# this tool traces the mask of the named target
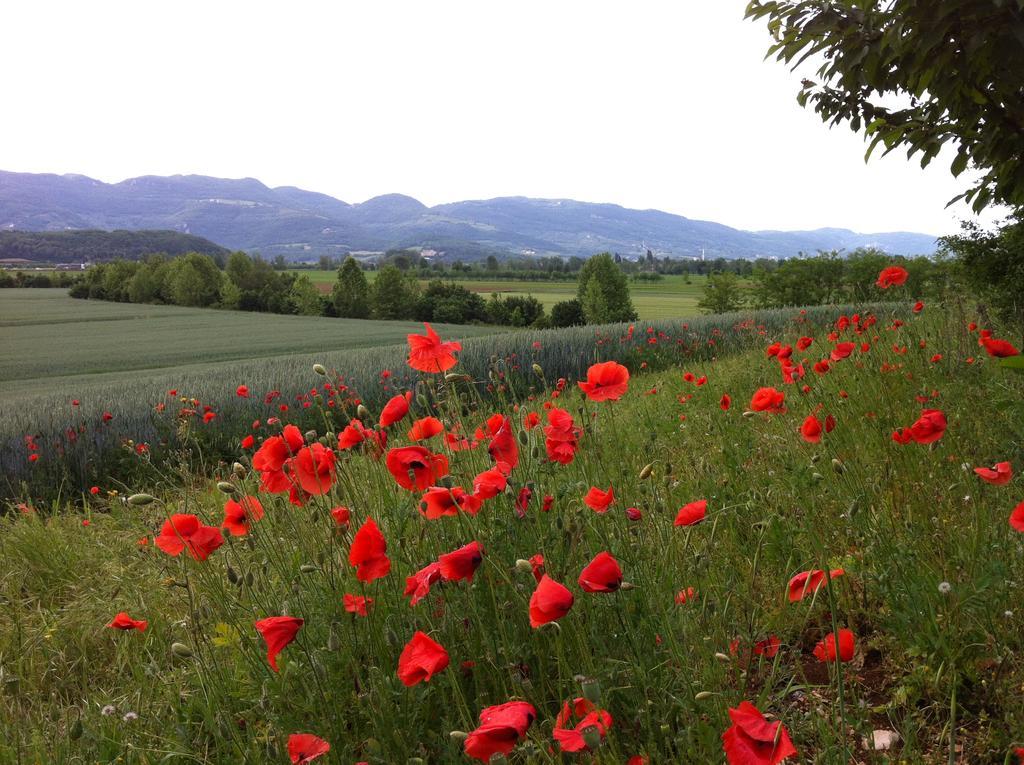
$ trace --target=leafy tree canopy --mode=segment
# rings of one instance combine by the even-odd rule
[[[1024,207],[1024,55],[1024,0],[754,0],[747,5],[747,18],[765,19],[775,41],[767,54],[796,67],[811,56],[821,61],[816,80],[804,79],[797,101],[810,105],[829,124],[847,123],[870,140],[867,156],[881,143],[886,153],[904,147],[910,157],[918,154],[923,168],[937,155],[944,144],[952,141],[958,149],[950,169],[958,177],[970,164],[983,173],[980,181],[950,202],[965,198],[978,212],[992,202]]]

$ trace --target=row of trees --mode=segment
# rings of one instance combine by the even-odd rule
[[[360,265],[351,257],[342,264],[330,295],[322,295],[307,275],[276,271],[273,264],[237,251],[228,257],[222,271],[212,257],[193,252],[174,259],[154,254],[143,261],[117,260],[92,266],[70,290],[71,297],[122,302],[166,304],[288,314],[424,321],[465,324],[472,323],[544,327],[631,320],[635,317],[625,276],[608,253],[590,259],[578,274],[578,298],[556,305],[549,318],[541,302],[532,296],[503,296],[496,293],[487,299],[454,282],[435,279],[424,285],[413,271],[403,271],[393,264],[380,268],[371,284]]]
[[[0,270],[0,288],[49,288],[60,287],[67,288],[72,286],[80,277],[80,272],[58,271],[20,271]]]

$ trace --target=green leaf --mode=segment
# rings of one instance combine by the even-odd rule
[[[1000,367],[1019,373],[1024,373],[1024,354],[1011,357],[1003,358],[999,363]]]

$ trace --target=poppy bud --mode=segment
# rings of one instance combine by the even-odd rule
[[[245,584],[250,587],[252,587],[254,580],[254,576],[252,572],[248,572],[245,577]]]
[[[583,697],[587,700],[594,704],[599,704],[601,693],[600,682],[595,679],[589,678],[582,681],[581,685]]]
[[[329,633],[327,643],[327,649],[333,652],[340,650],[340,640],[337,634],[335,624],[331,623],[329,630]]]
[[[508,761],[504,754],[497,753],[492,755],[489,761],[489,765],[508,765]]]
[[[535,374],[540,377],[544,377],[544,373],[542,367],[536,363],[532,363],[532,369]]]
[[[628,582],[622,582],[619,588],[621,590],[631,590],[636,588],[635,584]]]
[[[596,726],[592,725],[582,729],[582,737],[588,749],[592,751],[597,749],[600,745],[602,740],[599,728]]]
[[[369,411],[363,404],[359,404],[356,411],[357,413],[357,417],[361,419],[369,419],[371,416]]]
[[[230,539],[231,533],[229,529],[221,526],[220,531],[221,536],[226,540]]]
[[[231,495],[237,492],[237,489],[234,484],[226,481],[219,481],[217,485],[218,490],[225,494]]]
[[[521,559],[517,559],[515,565],[517,571],[525,573],[532,572],[532,565],[529,560]]]
[[[311,429],[304,434],[304,438],[307,443],[313,442],[317,440],[318,436],[316,431]]]
[[[318,566],[311,564],[302,564],[300,567],[300,573],[312,573],[318,571]]]
[[[182,658],[189,658],[193,656],[193,652],[187,645],[177,642],[173,642],[170,649],[175,656]]]
[[[702,691],[697,693],[694,697],[696,701],[702,701],[710,698],[716,695],[712,692],[706,691]]]
[[[327,371],[323,365],[317,363],[313,365],[313,371],[317,374],[322,376],[326,376]]]
[[[70,727],[68,735],[71,740],[77,740],[83,735],[83,725],[80,718],[76,718]]]
[[[247,536],[245,541],[246,545],[249,549],[254,551],[256,548],[256,543],[255,539],[250,536]]]
[[[234,568],[229,564],[227,565],[226,574],[228,579],[230,583],[235,584],[239,583],[239,578],[238,574]]]
[[[446,382],[468,381],[472,379],[471,376],[463,373],[447,373],[444,378]]]
[[[640,480],[645,480],[652,475],[653,471],[654,463],[649,463],[644,466],[640,472],[639,477]]]
[[[449,735],[451,740],[456,743],[462,743],[468,738],[468,734],[466,732],[457,730],[452,730]]]
[[[815,472],[813,473],[812,474],[812,479],[817,482],[824,480],[824,476],[819,473]]]
[[[717,660],[724,663],[727,663],[731,661],[730,657],[724,653],[716,652],[714,655]]]
[[[832,461],[832,466],[835,472],[841,474],[845,472],[845,467],[843,463],[839,459],[833,458]]]
[[[4,680],[4,691],[14,695],[18,694],[20,685],[20,680],[17,676],[9,675]]]
[[[519,431],[518,435],[518,439],[521,444],[526,445],[528,442],[528,434],[524,431]]]
[[[242,478],[246,475],[246,469],[240,462],[235,462],[232,468],[233,472],[237,477]]]
[[[145,506],[155,501],[155,497],[149,494],[143,493],[138,493],[130,496],[127,499],[128,504],[135,506]]]
[[[742,413],[743,418],[748,418],[752,417],[756,415],[756,412],[755,412],[748,410]]]

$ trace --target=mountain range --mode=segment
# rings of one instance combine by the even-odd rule
[[[907,232],[860,234],[846,229],[826,228],[807,231],[746,231],[655,210],[634,210],[615,205],[566,200],[511,197],[458,202],[428,207],[410,196],[392,193],[353,205],[326,195],[288,186],[271,188],[255,179],[225,179],[196,175],[144,176],[110,184],[80,175],[31,174],[0,171],[0,230],[51,231],[86,229],[166,229],[202,236],[228,248],[299,260],[343,253],[417,247],[435,250],[449,258],[474,259],[489,255],[582,256],[610,250],[632,258],[651,250],[659,257],[787,258],[799,253],[872,246],[897,255],[931,254],[937,245],[934,236]]]

